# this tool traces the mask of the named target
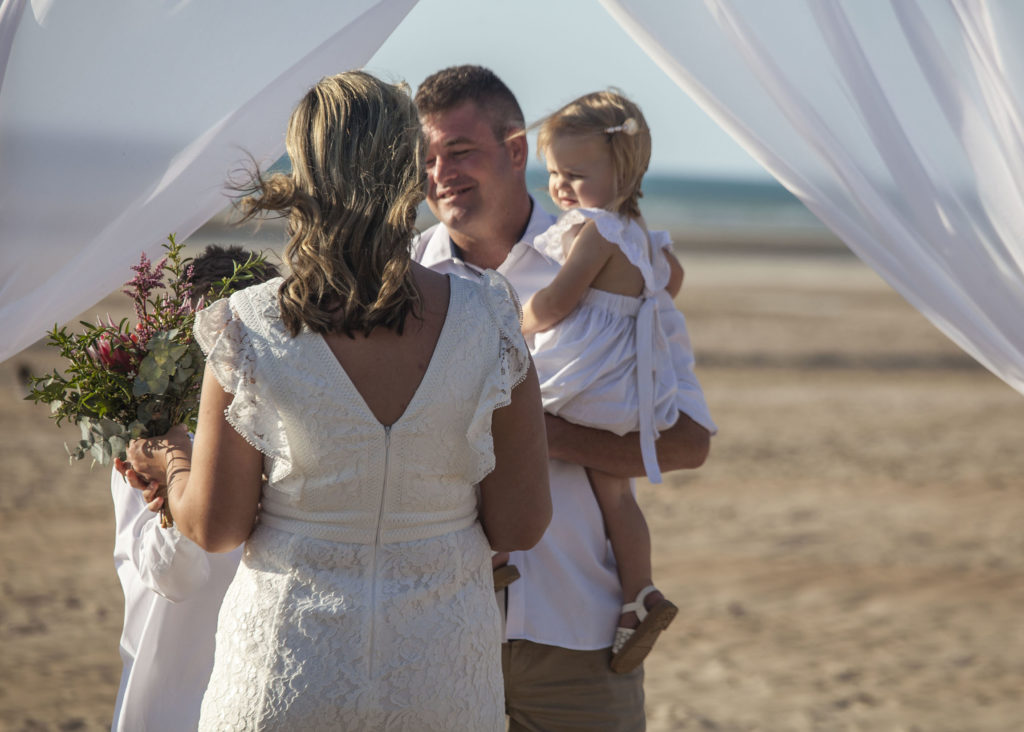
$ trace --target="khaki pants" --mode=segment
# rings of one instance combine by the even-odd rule
[[[502,645],[502,659],[509,732],[545,732],[605,730],[619,732],[643,732],[645,725],[642,666],[629,674],[613,674],[608,667],[609,650],[577,651],[520,640],[512,640]]]

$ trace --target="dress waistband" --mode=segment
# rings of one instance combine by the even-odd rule
[[[267,513],[260,513],[260,523],[276,529],[317,539],[342,543],[367,544],[384,543],[388,544],[430,539],[467,528],[475,523],[477,516],[475,510],[468,515],[442,520],[432,519],[429,515],[413,516],[406,518],[397,517],[380,525],[378,534],[378,526],[367,523],[345,525],[337,523],[321,522],[291,518]]]
[[[627,316],[635,317],[640,311],[646,298],[626,296],[597,289],[589,288],[581,301],[589,305]]]

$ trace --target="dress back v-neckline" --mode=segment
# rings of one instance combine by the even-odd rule
[[[393,421],[386,423],[380,419],[377,412],[371,407],[363,393],[351,377],[322,334],[313,334],[323,350],[325,359],[332,364],[340,383],[352,396],[354,402],[362,412],[382,428],[388,430],[398,424],[410,413],[418,402],[425,385],[432,376],[441,354],[447,352],[440,347],[450,329],[453,307],[455,302],[456,278],[447,275],[449,290],[447,307],[442,325],[434,342],[429,360],[417,384],[401,414]]]

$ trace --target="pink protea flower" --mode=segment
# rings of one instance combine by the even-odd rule
[[[135,371],[142,355],[137,351],[137,335],[131,334],[105,333],[98,338],[95,344],[87,349],[88,354],[111,371],[126,373]]]

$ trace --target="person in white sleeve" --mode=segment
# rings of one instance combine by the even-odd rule
[[[122,474],[125,464],[118,462],[111,474],[111,489],[115,512],[114,564],[125,596],[125,616],[120,646],[123,669],[112,722],[112,731],[145,730],[154,732],[196,729],[201,703],[213,665],[215,632],[220,605],[240,561],[241,547],[227,554],[209,554],[173,527],[162,529],[157,504],[148,506],[143,492],[132,487]],[[235,264],[245,264],[250,253],[238,247],[223,248],[212,244],[193,260],[191,280],[194,305],[217,282],[232,274]],[[268,263],[254,273],[252,285],[277,276],[276,268]]]
[[[636,433],[624,435],[578,425],[548,414],[546,420],[553,515],[549,528],[535,548],[511,553],[510,561],[522,575],[506,589],[506,639],[502,651],[506,714],[510,732],[525,730],[644,730],[643,667],[618,675],[609,668],[610,647],[621,612],[621,591],[614,557],[607,540],[601,514],[583,466],[626,478],[646,475],[640,440]],[[555,222],[529,195],[524,177],[528,153],[523,114],[511,90],[489,69],[468,65],[448,68],[429,76],[418,88],[415,97],[427,142],[428,204],[441,223],[423,233],[413,248],[414,259],[436,271],[476,279],[486,269],[495,269],[510,281],[522,303],[551,282],[561,265],[534,245],[534,240]],[[706,459],[714,426],[694,371],[690,342],[681,316],[663,319],[673,324],[665,332],[679,374],[675,400],[681,414],[673,425],[662,431],[656,445],[657,463],[663,471],[699,467]],[[675,311],[671,297],[664,291],[656,295],[659,312]]]

